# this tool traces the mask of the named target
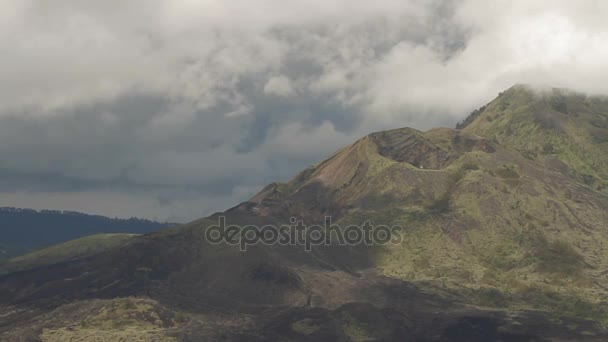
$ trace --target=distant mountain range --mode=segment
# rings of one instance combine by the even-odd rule
[[[369,134],[295,176],[290,182],[270,184],[251,199],[224,212],[147,235],[70,243],[16,260],[0,270],[0,340],[86,341],[90,340],[233,341],[608,341],[608,126],[608,98],[592,97],[563,89],[535,89],[517,84],[472,114],[455,128],[438,128],[423,132],[409,127]],[[327,216],[344,233],[351,225],[384,225],[401,238],[386,244],[356,244],[332,243],[307,247],[300,242],[257,244],[242,250],[232,243],[214,243],[209,230],[220,223],[242,226],[285,226],[296,220],[322,228]],[[83,243],[96,247],[83,254],[76,248]],[[40,219],[41,227],[50,235],[55,233]]]
[[[112,218],[96,215],[90,215],[72,211],[38,210],[8,207],[0,207],[0,259],[9,258],[26,252],[94,234],[121,233],[142,234],[160,230],[170,224],[135,218],[125,219]]]

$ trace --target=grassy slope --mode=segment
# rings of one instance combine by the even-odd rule
[[[7,260],[0,264],[0,274],[5,274],[57,263],[75,258],[80,258],[92,255],[106,250],[111,248],[120,246],[125,244],[133,237],[139,235],[135,234],[98,234],[76,239],[57,245],[39,250],[17,257]]]
[[[562,89],[531,91],[527,86],[517,85],[506,91],[488,105],[475,121],[463,130],[495,139],[503,145],[518,151],[528,158],[545,162],[557,159],[566,164],[577,177],[589,185],[600,189],[606,186],[608,179],[608,113],[608,100],[597,97],[589,97]]]
[[[175,330],[187,320],[187,316],[163,306],[154,300],[141,298],[118,298],[114,299],[100,299],[81,301],[65,305],[39,317],[29,326],[16,328],[7,340],[39,340],[44,342],[77,341],[150,341],[169,342],[178,340]]]

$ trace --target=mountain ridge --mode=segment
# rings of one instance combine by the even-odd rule
[[[39,249],[47,247],[74,239],[94,234],[113,233],[129,233],[140,234],[152,232],[171,225],[171,224],[152,221],[133,217],[129,219],[112,218],[99,215],[93,215],[72,211],[50,210],[37,210],[24,208],[0,207],[0,225],[3,235],[0,244],[0,259],[6,259]]]

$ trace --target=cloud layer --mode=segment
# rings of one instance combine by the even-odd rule
[[[593,93],[608,94],[608,23],[608,5],[597,1],[462,1],[378,0],[370,2],[300,0],[208,1],[135,0],[131,1],[64,1],[49,3],[21,0],[5,0],[0,7],[0,205],[79,210],[116,216],[139,216],[164,220],[186,221],[223,209],[248,198],[266,183],[290,178],[295,172],[371,131],[404,126],[426,129],[435,126],[449,126],[514,83],[530,83],[566,87]]]

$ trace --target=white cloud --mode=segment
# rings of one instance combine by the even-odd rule
[[[294,94],[294,90],[291,85],[290,81],[287,77],[281,75],[281,76],[272,76],[264,86],[264,93],[270,95],[285,96],[289,96]]]
[[[514,83],[541,83],[608,95],[608,4],[599,1],[485,0],[440,1],[400,0],[355,1],[337,0],[168,1],[164,0],[43,2],[6,0],[0,6],[0,171],[48,180],[58,197],[65,191],[65,203],[77,205],[77,196],[64,189],[77,183],[91,199],[107,184],[120,203],[132,202],[133,215],[150,215],[154,211],[144,195],[129,197],[117,190],[121,185],[143,187],[153,195],[168,187],[179,187],[168,196],[179,205],[160,214],[192,218],[191,213],[213,207],[204,203],[217,196],[234,201],[246,199],[240,190],[291,176],[297,170],[370,131],[402,126],[427,127],[451,124]],[[52,204],[53,197],[28,195],[20,203]],[[216,188],[188,193],[187,186]]]

